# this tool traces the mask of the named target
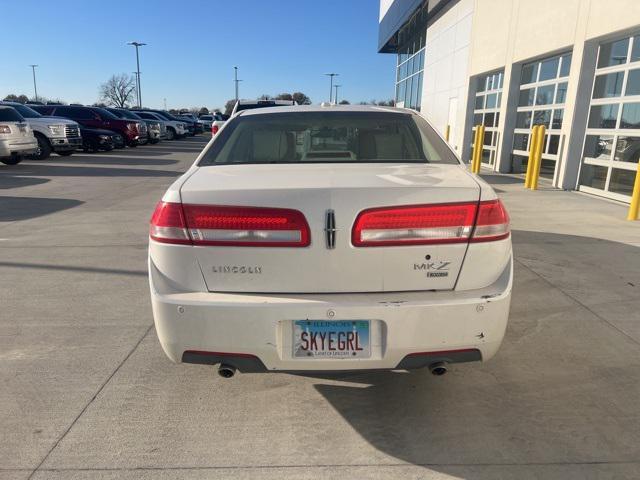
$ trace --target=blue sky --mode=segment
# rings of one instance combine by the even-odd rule
[[[21,0],[17,1],[1,0],[4,48],[0,49],[0,97],[10,93],[33,95],[30,64],[37,64],[38,94],[71,102],[92,103],[98,100],[98,86],[114,73],[132,73],[135,69],[135,50],[125,42],[137,39],[150,45],[141,48],[141,71],[143,103],[151,107],[162,107],[164,97],[169,108],[203,106],[222,107],[225,101],[233,97],[233,65],[239,65],[240,97],[253,99],[262,94],[301,91],[309,95],[314,103],[328,100],[330,82],[323,72],[338,72],[337,83],[341,84],[340,97],[353,101],[393,98],[395,55],[376,53],[379,0],[254,0],[128,1],[112,0],[108,2],[63,0],[51,1]]]

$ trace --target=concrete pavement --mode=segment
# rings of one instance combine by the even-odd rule
[[[60,479],[375,478],[437,479],[552,478],[640,478],[640,245],[640,223],[625,222],[625,207],[576,193],[553,190],[526,191],[514,177],[485,175],[503,197],[512,217],[516,269],[511,319],[503,348],[491,363],[454,366],[448,375],[436,378],[423,371],[408,373],[374,373],[327,378],[280,374],[240,375],[225,381],[211,367],[170,364],[161,350],[152,327],[145,266],[148,217],[165,188],[192,163],[205,141],[200,138],[102,154],[59,157],[0,168],[0,467],[0,479]]]

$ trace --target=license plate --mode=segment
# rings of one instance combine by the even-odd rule
[[[370,358],[370,321],[366,320],[342,321],[296,320],[293,325],[293,356],[297,358]]]

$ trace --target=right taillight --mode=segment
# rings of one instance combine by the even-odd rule
[[[211,131],[214,136],[219,130],[219,126],[217,125],[213,125]]]
[[[509,216],[501,201],[497,199],[495,200],[480,202],[478,212],[477,218],[474,230],[470,240],[472,242],[481,242],[501,240],[508,237],[510,233]]]
[[[153,240],[163,243],[222,246],[304,247],[310,245],[310,230],[304,215],[296,210],[279,208],[180,204],[179,203],[159,202],[151,219],[150,236]]]
[[[501,202],[497,200],[447,204],[417,205],[375,208],[362,211],[356,218],[352,231],[352,244],[357,247],[424,245],[495,241],[509,236],[509,217]]]

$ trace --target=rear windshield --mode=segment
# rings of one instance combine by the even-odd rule
[[[234,118],[219,132],[217,137],[198,164],[202,166],[220,164],[305,163],[369,163],[373,162],[432,163],[460,164],[458,160],[445,143],[422,117],[411,113],[373,112],[294,112],[239,116]]]
[[[14,109],[10,107],[4,108],[0,107],[0,121],[21,122],[25,119]]]

